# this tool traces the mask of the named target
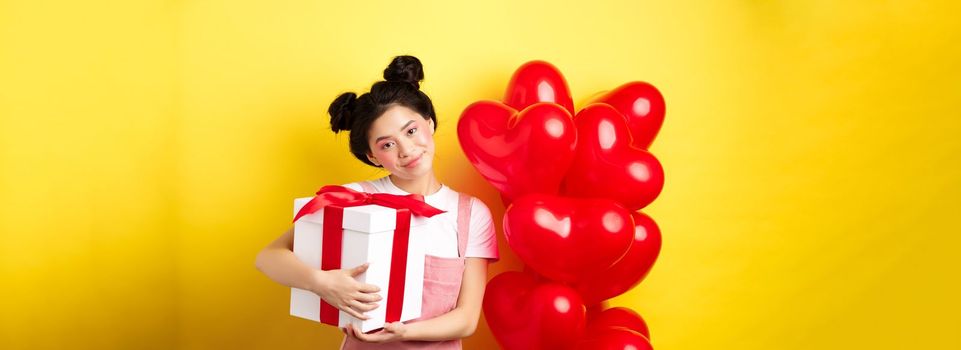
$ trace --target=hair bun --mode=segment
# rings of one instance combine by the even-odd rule
[[[354,92],[346,92],[337,97],[331,104],[328,110],[331,118],[331,129],[336,133],[342,130],[350,130],[351,126],[351,115],[357,96]]]
[[[424,79],[423,67],[419,59],[413,56],[404,55],[395,57],[384,71],[384,79],[389,82],[406,82],[412,84],[415,88],[419,89],[419,82]]]

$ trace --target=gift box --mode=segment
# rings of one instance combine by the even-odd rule
[[[405,321],[421,317],[426,236],[421,233],[427,219],[400,205],[382,202],[393,207],[371,203],[370,195],[335,186],[340,194],[347,193],[356,198],[352,201],[334,200],[318,209],[302,210],[305,206],[317,207],[316,201],[322,195],[295,199],[294,204],[295,215],[293,253],[303,262],[309,266],[323,270],[346,269],[369,263],[368,271],[356,277],[358,281],[375,285],[380,288],[379,294],[382,298],[376,309],[366,312],[367,320],[357,319],[325,302],[316,294],[307,290],[291,288],[290,315],[341,327],[352,324],[365,333],[382,327],[386,322]],[[381,194],[374,194],[392,199],[408,197]],[[419,205],[442,212],[419,201]]]

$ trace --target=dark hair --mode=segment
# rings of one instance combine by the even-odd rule
[[[356,158],[369,165],[378,167],[368,159],[367,154],[370,150],[368,140],[368,135],[370,127],[376,119],[382,115],[386,110],[394,105],[404,106],[433,121],[435,131],[438,125],[432,102],[426,94],[419,90],[419,83],[424,77],[422,64],[415,56],[396,56],[384,71],[383,75],[385,80],[374,83],[370,91],[358,97],[354,92],[343,93],[332,102],[328,110],[331,118],[331,130],[336,133],[346,130],[350,131],[349,142],[350,151]]]

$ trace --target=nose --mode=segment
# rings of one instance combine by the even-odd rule
[[[405,138],[401,138],[397,143],[398,149],[398,157],[405,158],[409,156],[414,147],[413,141],[409,140]]]

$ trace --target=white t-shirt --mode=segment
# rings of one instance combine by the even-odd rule
[[[439,257],[458,258],[457,230],[458,196],[457,192],[442,184],[441,189],[432,194],[425,196],[425,203],[446,212],[427,219],[425,232],[430,235],[426,254]],[[495,230],[489,208],[481,201],[470,195],[471,208],[470,229],[468,243],[465,253],[465,257],[489,258],[495,261],[499,259],[499,255]],[[395,186],[387,175],[381,178],[369,182],[378,192],[399,195],[406,195],[411,194]],[[364,191],[362,186],[356,182],[342,185],[353,190]]]

